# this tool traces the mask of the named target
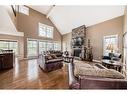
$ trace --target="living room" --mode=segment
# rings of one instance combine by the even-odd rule
[[[0,26],[0,89],[126,89],[127,87],[126,72],[127,74],[126,64],[127,56],[127,31],[127,14],[126,12],[127,8],[125,5],[99,6],[76,6],[44,5],[10,5],[6,6],[0,6],[0,20],[2,23]]]

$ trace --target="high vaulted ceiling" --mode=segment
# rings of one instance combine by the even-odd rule
[[[82,25],[86,25],[87,27],[93,25],[103,22],[107,20],[114,19],[112,18],[118,17],[124,15],[124,11],[125,7],[123,6],[47,6],[41,5],[43,6],[29,6],[29,7],[46,15],[47,15],[47,18],[51,18],[50,19],[55,25],[60,32],[61,34],[65,34],[71,32],[73,28],[75,28]]]

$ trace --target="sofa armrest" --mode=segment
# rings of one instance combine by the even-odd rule
[[[127,89],[127,80],[123,79],[118,79],[104,78],[97,77],[91,76],[80,76],[79,78],[80,88],[83,89]]]
[[[69,88],[72,89],[79,89],[80,88],[80,84],[79,83],[74,75],[74,74],[73,70],[74,72],[73,68],[72,63],[68,63],[68,71],[69,75],[68,73],[69,81]]]

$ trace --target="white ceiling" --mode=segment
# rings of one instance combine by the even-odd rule
[[[31,8],[44,14],[47,14],[49,11],[51,7],[50,5],[46,5],[48,6],[44,5],[46,6],[42,5],[44,6],[37,5],[39,6],[28,6]]]
[[[72,29],[82,25],[86,25],[87,27],[93,25],[103,22],[107,20],[109,20],[113,18],[118,17],[124,14],[124,10],[126,8],[123,6],[54,6],[56,7],[48,6],[28,6],[44,14],[46,14],[55,25],[60,32],[61,34],[65,34],[71,32]]]

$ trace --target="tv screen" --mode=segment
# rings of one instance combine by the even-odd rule
[[[83,44],[83,38],[79,37],[75,38],[73,40],[73,45],[76,46],[82,46]]]

